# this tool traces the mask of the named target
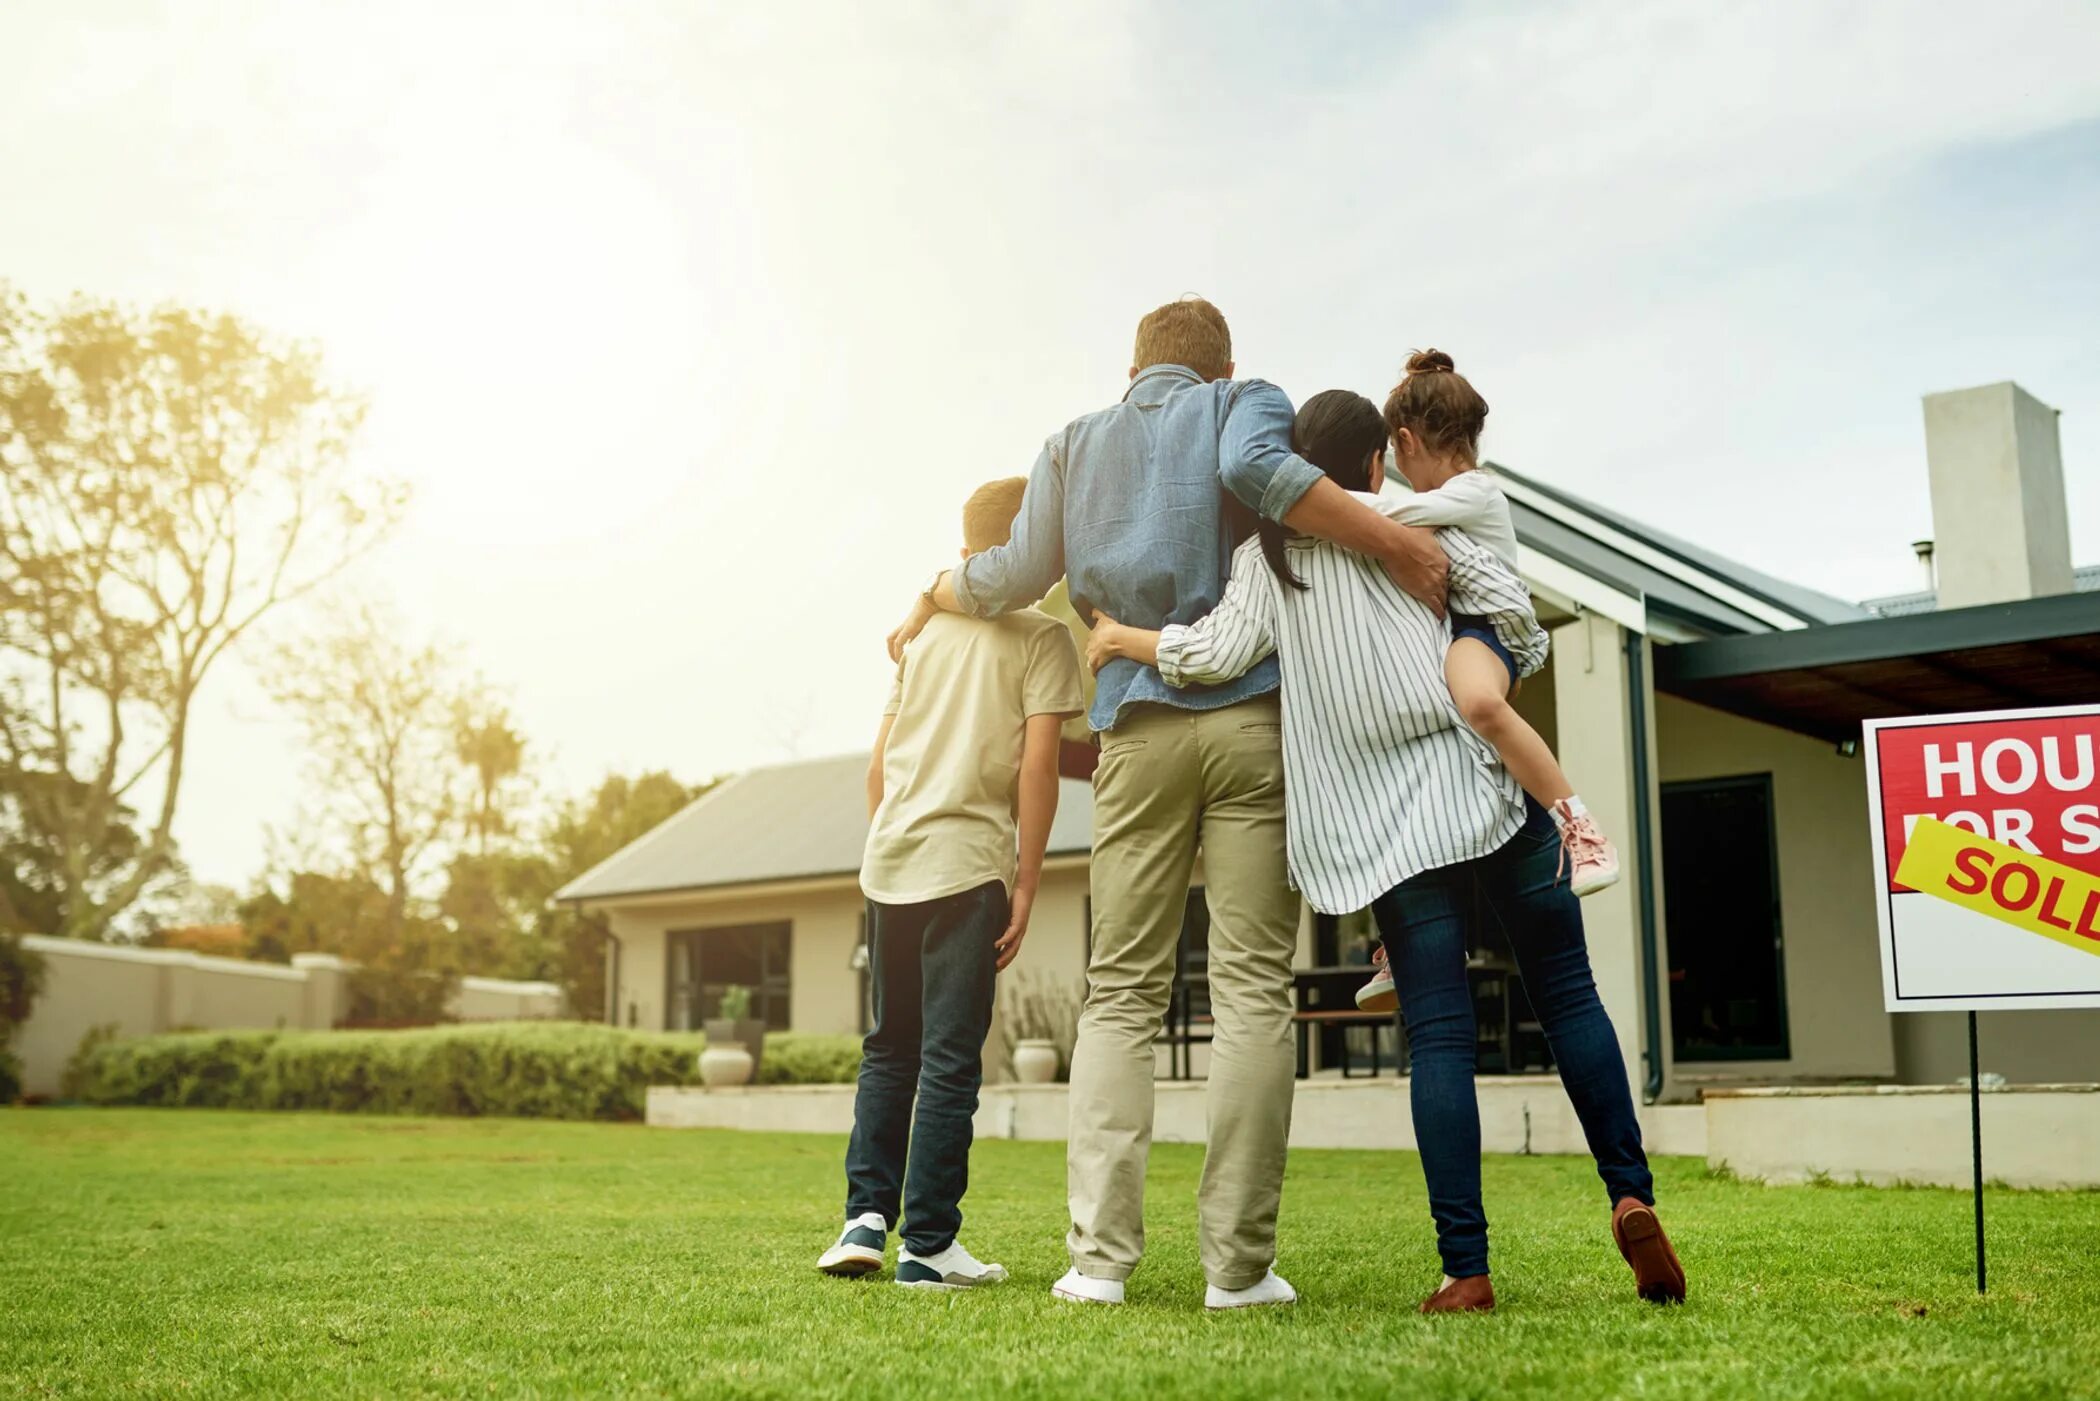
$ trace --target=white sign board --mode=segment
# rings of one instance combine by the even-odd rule
[[[2100,1008],[2100,705],[1869,720],[1864,735],[1885,1001],[1888,1011]]]

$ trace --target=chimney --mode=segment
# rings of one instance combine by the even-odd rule
[[[1926,592],[1937,592],[1937,577],[1934,565],[1934,542],[1930,539],[1923,539],[1913,542],[1912,548],[1921,568],[1923,576],[1923,586]]]
[[[1927,395],[1923,400],[1934,534],[1933,558],[1940,610],[2072,592],[2074,588],[2056,412],[2010,381],[1987,386]]]

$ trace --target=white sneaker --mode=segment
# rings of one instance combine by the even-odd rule
[[[835,1244],[821,1255],[817,1267],[821,1272],[840,1277],[860,1276],[882,1269],[887,1235],[887,1222],[879,1213],[866,1213],[847,1223]]]
[[[1099,1279],[1083,1275],[1076,1268],[1070,1270],[1053,1285],[1053,1298],[1080,1303],[1118,1305],[1124,1303],[1125,1285],[1121,1280]]]
[[[1255,1284],[1244,1289],[1227,1290],[1214,1285],[1206,1286],[1205,1307],[1210,1310],[1219,1310],[1268,1305],[1284,1305],[1296,1303],[1298,1297],[1293,1287],[1274,1272],[1273,1267]]]
[[[1003,1265],[978,1261],[957,1241],[933,1256],[917,1256],[907,1247],[901,1247],[894,1283],[907,1287],[942,1290],[954,1290],[1004,1282],[1009,1277]]]

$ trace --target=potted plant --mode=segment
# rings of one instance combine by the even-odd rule
[[[702,1030],[707,1042],[699,1060],[703,1082],[709,1086],[746,1084],[756,1078],[763,1053],[764,1022],[750,1017],[752,990],[744,986],[731,985],[723,990],[717,1016],[704,1020]]]
[[[1010,1060],[1016,1079],[1025,1084],[1046,1084],[1057,1080],[1068,1066],[1070,1049],[1076,1037],[1077,999],[1067,987],[1038,980],[1025,973],[1017,979],[1008,1002],[1007,1028],[1011,1041]]]

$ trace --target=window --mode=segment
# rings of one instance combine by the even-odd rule
[[[1769,773],[1663,785],[1661,791],[1664,889],[1669,921],[1667,937],[1674,1056],[1681,1061],[1782,1060],[1790,1055],[1784,988],[1782,938],[1772,785]]]
[[[671,932],[668,937],[666,1030],[696,1030],[705,1019],[719,1016],[722,992],[737,984],[752,989],[752,1017],[763,1021],[769,1030],[787,1030],[790,1024],[790,978],[791,924],[784,922]]]

